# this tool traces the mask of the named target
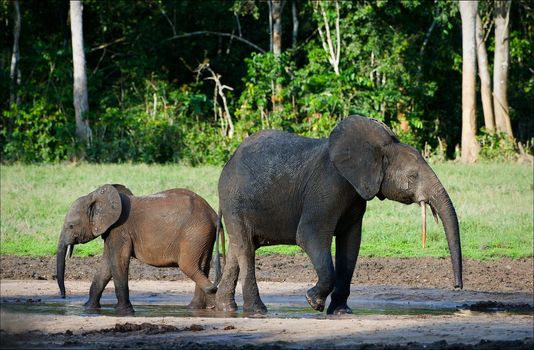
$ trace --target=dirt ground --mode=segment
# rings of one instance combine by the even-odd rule
[[[270,312],[266,315],[220,314],[210,311],[194,313],[184,308],[192,297],[193,285],[177,268],[156,269],[133,260],[130,269],[130,296],[136,310],[135,316],[117,317],[111,308],[116,301],[112,282],[107,286],[102,302],[105,310],[98,314],[88,314],[81,307],[87,296],[91,279],[101,257],[68,259],[66,277],[67,299],[59,299],[55,277],[55,257],[35,258],[2,256],[0,261],[1,283],[0,337],[2,348],[72,348],[280,348],[423,349],[435,348],[440,349],[530,349],[534,344],[533,259],[485,261],[464,260],[464,290],[454,290],[450,260],[433,258],[400,259],[396,258],[360,258],[352,283],[349,304],[354,310],[354,315],[332,317],[316,312],[307,305],[303,293],[316,282],[315,274],[307,256],[264,255],[257,258],[257,275],[261,295]],[[242,304],[239,284],[236,303]]]

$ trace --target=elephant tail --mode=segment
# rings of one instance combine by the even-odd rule
[[[223,210],[219,209],[216,230],[216,243],[215,241],[216,248],[215,255],[216,259],[215,264],[215,270],[216,278],[215,285],[218,285],[221,279],[222,275],[221,261],[220,257],[221,255],[219,251],[219,240],[221,243],[221,250],[223,262],[224,266],[226,263],[225,243],[224,230],[222,223],[222,211]]]

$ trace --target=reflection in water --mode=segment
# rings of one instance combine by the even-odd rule
[[[336,317],[356,317],[359,315],[373,315],[377,314],[388,315],[446,315],[455,313],[457,309],[402,308],[397,306],[391,307],[353,308],[353,314],[340,316],[328,316],[324,313],[313,312],[309,307],[270,307],[269,311],[266,315],[245,313],[240,310],[236,312],[219,312],[211,309],[203,310],[196,310],[190,309],[185,306],[145,304],[138,304],[134,306],[136,313],[132,316],[141,317],[214,317],[219,318],[226,317],[239,318],[243,317],[266,318],[310,318],[318,319]],[[118,316],[113,305],[103,304],[101,309],[93,310],[86,310],[82,304],[73,304],[57,302],[53,303],[20,303],[6,302],[2,301],[1,306],[3,310],[20,313],[47,314],[76,316],[96,316],[100,315],[111,316]]]
[[[149,304],[134,304],[135,317],[169,317],[238,318],[244,317],[255,318],[304,318],[315,319],[338,318],[352,318],[365,315],[428,315],[432,316],[449,315],[459,312],[464,312],[461,308],[450,303],[442,304],[422,304],[386,302],[380,303],[375,302],[352,305],[353,315],[329,316],[324,313],[314,312],[309,306],[293,306],[273,305],[269,306],[269,311],[266,315],[246,313],[240,310],[236,312],[219,312],[211,309],[201,310],[194,310],[181,305],[147,303]],[[113,304],[103,304],[101,309],[93,310],[88,310],[83,307],[83,303],[63,301],[45,302],[31,300],[9,299],[1,299],[0,304],[2,310],[19,313],[64,315],[75,316],[118,316]],[[501,313],[534,315],[532,310],[525,312],[517,311],[506,311]]]

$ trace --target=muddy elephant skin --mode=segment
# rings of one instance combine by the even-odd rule
[[[313,139],[279,131],[263,131],[249,137],[241,144],[223,169],[219,182],[219,201],[230,244],[226,263],[216,297],[217,309],[227,311],[236,310],[235,293],[237,278],[242,277],[244,311],[262,313],[267,311],[260,297],[255,275],[255,250],[262,246],[281,244],[298,244],[310,258],[318,277],[316,285],[307,291],[306,297],[312,308],[322,312],[327,298],[331,293],[331,302],[327,310],[329,314],[351,313],[347,301],[350,291],[350,284],[359,252],[363,217],[366,210],[366,202],[376,197],[408,204],[415,203],[421,205],[424,218],[424,209],[428,204],[435,215],[441,217],[449,247],[456,287],[462,288],[462,261],[458,221],[452,201],[436,175],[417,150],[400,142],[387,126],[376,120],[359,116],[350,116],[341,121],[332,132],[329,138]],[[332,258],[331,247],[333,236],[336,242],[335,265]]]
[[[129,299],[128,274],[130,258],[134,257],[147,264],[158,267],[180,267],[181,271],[196,283],[195,294],[189,306],[193,308],[205,308],[209,298],[213,299],[217,286],[208,279],[213,248],[216,238],[216,232],[219,221],[217,214],[203,198],[186,189],[172,189],[146,196],[134,196],[126,186],[109,184],[103,186],[85,196],[79,198],[73,203],[66,216],[59,240],[57,255],[57,278],[61,295],[65,298],[64,272],[66,255],[71,256],[74,244],[82,244],[101,236],[104,240],[104,247],[102,263],[95,275],[90,288],[89,299],[85,304],[85,308],[100,308],[100,298],[107,283],[113,278],[118,302],[116,307],[117,313],[128,314],[134,311]],[[220,265],[216,260],[216,268]]]

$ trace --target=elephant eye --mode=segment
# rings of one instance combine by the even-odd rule
[[[74,225],[73,224],[69,224],[69,229],[73,229],[74,227]]]

